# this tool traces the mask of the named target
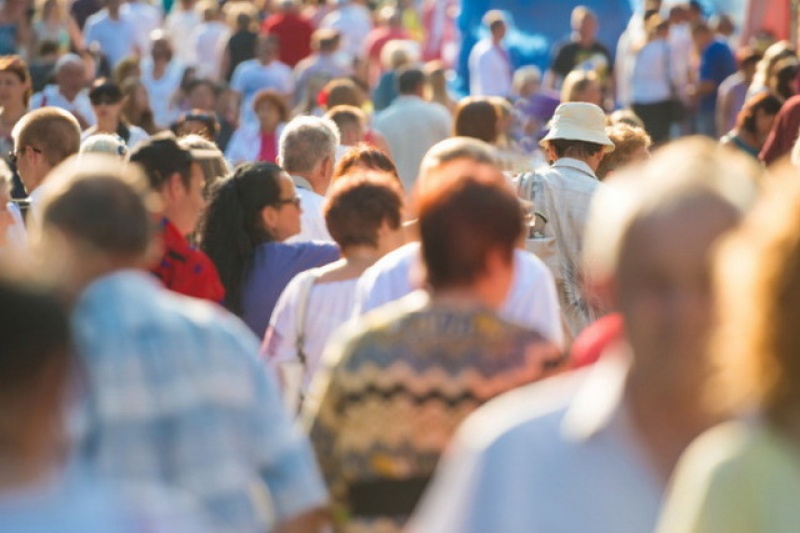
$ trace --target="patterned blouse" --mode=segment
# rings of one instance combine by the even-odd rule
[[[336,338],[324,356],[321,371],[313,383],[304,413],[318,458],[334,500],[337,523],[340,531],[398,531],[414,508],[434,470],[438,460],[461,421],[482,404],[505,391],[538,380],[560,363],[558,351],[538,333],[506,322],[484,307],[454,307],[438,303],[419,292],[367,315],[349,331]]]

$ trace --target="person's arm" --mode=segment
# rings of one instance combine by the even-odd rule
[[[727,133],[728,127],[727,121],[730,114],[733,103],[732,100],[732,90],[727,90],[723,92],[720,92],[716,111],[716,122],[717,136],[720,137]]]
[[[67,27],[68,33],[70,37],[70,41],[74,49],[79,51],[83,50],[85,45],[83,36],[77,24],[73,18],[69,16],[67,23]]]

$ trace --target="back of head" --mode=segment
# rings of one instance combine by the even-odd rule
[[[231,177],[218,182],[213,190],[200,231],[202,249],[214,262],[225,290],[226,298],[225,305],[234,313],[241,314],[241,292],[242,276],[253,254],[255,247],[262,243],[275,240],[264,225],[261,212],[265,207],[276,204],[281,198],[280,177],[283,171],[277,165],[270,163],[247,163],[237,167]]]
[[[652,143],[651,138],[643,128],[635,127],[625,123],[620,123],[607,127],[607,134],[615,146],[615,150],[604,157],[596,171],[596,176],[603,181],[611,172],[615,172],[638,158],[645,158]]]
[[[346,78],[342,78],[329,81],[322,90],[327,96],[327,107],[330,108],[342,105],[348,105],[358,107],[362,106],[360,90],[353,80]]]
[[[420,165],[419,186],[424,186],[428,176],[438,168],[452,161],[463,159],[475,163],[496,166],[498,162],[496,152],[492,146],[478,139],[465,137],[452,137],[439,142],[431,147],[424,157]]]
[[[402,70],[398,73],[397,80],[397,86],[399,94],[406,95],[420,94],[424,87],[425,79],[425,75],[421,69],[414,67],[410,67]]]
[[[43,198],[42,215],[33,220],[32,239],[44,259],[56,259],[55,264],[45,264],[46,268],[66,268],[65,272],[51,272],[57,278],[62,277],[69,284],[70,267],[95,265],[141,266],[152,250],[151,246],[156,224],[155,214],[160,206],[150,190],[143,175],[135,168],[113,156],[101,154],[82,154],[67,161],[53,170]],[[70,259],[77,263],[71,266]]]
[[[490,99],[485,97],[466,97],[459,102],[454,113],[454,135],[458,136],[475,138],[493,145],[497,141],[498,133],[498,109]]]
[[[40,287],[0,277],[0,385],[0,458],[7,466],[14,465],[22,469],[30,466],[21,461],[30,460],[31,450],[17,448],[22,444],[31,442],[31,435],[20,435],[35,425],[38,433],[53,437],[48,453],[57,448],[60,435],[54,435],[61,416],[72,359],[70,355],[70,332],[67,314],[61,301],[52,293]],[[52,424],[48,431],[42,432],[42,424]]]
[[[403,201],[403,192],[397,181],[379,173],[364,171],[360,171],[347,176],[335,182],[328,194],[323,211],[326,223],[331,235],[342,250],[352,246],[365,246],[377,248],[379,244],[379,230],[384,223],[392,230],[398,230],[401,224]]]
[[[190,152],[180,147],[174,136],[170,133],[161,133],[153,136],[146,140],[141,142],[129,153],[128,160],[141,166],[153,190],[160,191],[174,173],[178,173],[186,187],[189,188],[191,165],[193,158]]]
[[[521,236],[523,220],[519,202],[508,186],[500,170],[489,173],[477,174],[464,169],[452,172],[445,167],[434,172],[427,187],[419,190],[418,205],[422,255],[426,268],[428,281],[433,291],[455,288],[471,288],[487,271],[487,260],[490,254],[499,252],[505,264],[511,265],[514,250]]]
[[[16,147],[27,146],[34,147],[40,151],[50,166],[54,167],[72,155],[78,153],[80,146],[81,129],[75,117],[70,113],[62,109],[54,107],[44,107],[30,112],[23,116],[15,126],[12,134]]]
[[[279,142],[278,162],[290,174],[304,175],[313,171],[317,165],[326,158],[334,158],[336,149],[340,142],[339,132],[332,120],[309,116],[299,116],[288,123],[284,129]]]
[[[337,127],[342,135],[346,130],[359,129],[364,129],[366,122],[366,118],[363,112],[358,107],[342,105],[330,108],[325,114],[325,118],[330,119]]]
[[[348,149],[336,164],[332,181],[333,182],[340,178],[358,170],[370,170],[385,173],[397,180],[398,185],[402,186],[397,170],[390,157],[380,150],[366,143],[361,143]]]
[[[183,149],[191,152],[193,160],[197,162],[201,168],[203,172],[206,187],[211,187],[215,183],[229,174],[231,170],[227,161],[224,156],[215,143],[197,134],[192,134],[178,138],[178,145]]]

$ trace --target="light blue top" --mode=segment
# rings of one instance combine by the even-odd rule
[[[146,272],[120,271],[96,281],[83,292],[73,312],[73,327],[76,346],[85,366],[86,426],[77,447],[81,457],[104,477],[125,481],[174,487],[193,494],[214,522],[214,531],[267,531],[268,521],[260,513],[257,486],[266,486],[278,521],[324,504],[327,496],[307,438],[294,427],[284,410],[276,379],[258,359],[259,343],[246,326],[219,306],[169,292]]]

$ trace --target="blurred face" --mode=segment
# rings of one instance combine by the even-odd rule
[[[653,215],[634,224],[623,244],[617,275],[619,308],[624,316],[628,338],[634,353],[634,375],[646,377],[648,383],[663,384],[666,390],[674,390],[678,382],[683,388],[692,386],[702,374],[707,339],[711,324],[712,297],[710,279],[710,262],[712,247],[722,234],[732,228],[736,221],[736,216],[731,208],[714,199],[701,199],[668,213]]]
[[[581,39],[585,41],[592,41],[596,38],[598,27],[597,19],[592,15],[587,14],[582,18],[578,24],[577,31]]]
[[[202,169],[198,163],[193,162],[190,167],[190,179],[188,189],[178,175],[174,177],[166,187],[164,194],[167,206],[165,210],[165,214],[184,236],[195,231],[199,220],[206,206],[206,201],[204,196],[205,180]]]
[[[76,93],[85,87],[86,82],[84,66],[77,64],[67,64],[56,74],[56,80],[60,88],[66,92]]]
[[[169,43],[164,39],[158,39],[153,42],[152,46],[151,53],[153,60],[158,61],[160,60],[165,61],[169,61],[171,57],[171,49]]]
[[[283,173],[280,178],[280,197],[276,204],[264,208],[264,222],[268,230],[278,241],[283,241],[301,232],[301,217],[302,211],[294,184],[288,174]]]
[[[268,132],[274,132],[280,122],[280,114],[277,108],[271,103],[265,100],[256,107],[255,111],[260,127],[261,131]]]
[[[122,105],[122,101],[104,97],[101,97],[92,102],[92,107],[99,123],[109,122],[118,123],[121,113]]]
[[[133,93],[134,103],[136,108],[142,110],[150,107],[149,99],[149,95],[145,86],[143,85],[137,85]]]
[[[767,113],[762,109],[756,110],[755,119],[755,125],[756,133],[760,136],[765,136],[769,134],[775,121],[776,115]]]
[[[597,81],[591,81],[585,84],[584,90],[577,93],[577,101],[591,103],[603,107],[603,98],[601,86]]]
[[[28,85],[22,82],[16,74],[8,72],[0,72],[0,106],[14,103],[21,104],[24,100],[25,93],[28,88]]]
[[[215,97],[214,92],[208,85],[202,84],[194,88],[188,95],[189,109],[200,109],[206,111],[213,111],[215,108]]]

